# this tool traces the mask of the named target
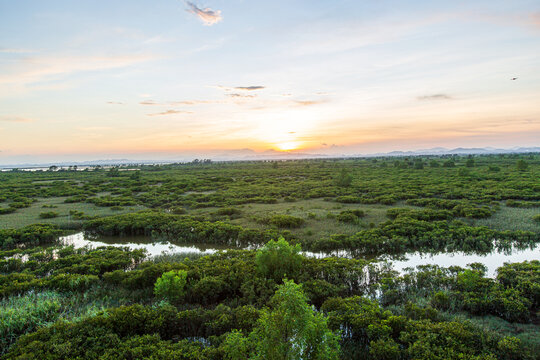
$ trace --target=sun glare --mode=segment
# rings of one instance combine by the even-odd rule
[[[300,146],[301,145],[297,142],[282,142],[275,145],[282,151],[288,151],[298,149]]]

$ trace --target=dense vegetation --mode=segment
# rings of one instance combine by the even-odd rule
[[[172,359],[539,359],[540,350],[540,259],[499,265],[495,278],[487,277],[486,267],[478,262],[465,267],[422,266],[400,273],[372,256],[416,251],[435,252],[462,251],[484,253],[499,249],[534,246],[540,239],[540,157],[536,155],[509,155],[501,156],[366,159],[228,163],[196,163],[80,171],[0,172],[0,357],[7,359]],[[151,257],[142,250],[115,247],[81,248],[63,245],[57,238],[75,229],[85,230],[88,236],[121,236],[143,235],[180,244],[211,244],[241,249],[218,252],[209,256],[173,254]],[[346,249],[351,258],[304,256],[302,250],[332,253]]]

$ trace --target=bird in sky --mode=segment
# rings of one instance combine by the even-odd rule
[[[514,77],[510,79],[513,80],[513,81],[519,79],[517,77]]]

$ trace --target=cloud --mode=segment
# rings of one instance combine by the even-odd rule
[[[293,102],[299,106],[309,106],[321,104],[325,102],[327,102],[323,100],[296,100]]]
[[[173,101],[168,103],[172,106],[183,105],[191,105],[206,104],[210,104],[217,103],[220,101],[208,100],[185,100],[181,101]]]
[[[26,49],[12,48],[0,48],[0,53],[19,54],[30,53],[34,52],[34,51]]]
[[[230,87],[219,85],[215,86],[210,86],[221,90],[228,91],[253,91],[265,89],[265,86],[258,85],[256,86],[244,86]]]
[[[8,122],[23,123],[34,122],[34,120],[32,119],[14,116],[0,116],[0,121],[3,122]]]
[[[432,94],[428,95],[418,96],[417,99],[421,101],[430,100],[451,100],[455,99],[451,96],[447,94]]]
[[[107,104],[114,105],[124,105],[124,103],[123,102],[111,101],[107,101]]]
[[[239,86],[241,87],[236,87],[233,89],[238,90],[244,90],[248,91],[261,90],[265,88],[265,86]]]
[[[249,94],[231,93],[227,93],[226,96],[236,98],[254,98],[258,96],[254,94]]]
[[[147,105],[152,106],[157,105],[162,106],[166,104],[163,104],[157,103],[152,100],[145,100],[138,103],[141,105]]]
[[[188,7],[187,11],[193,14],[199,18],[203,23],[203,24],[207,26],[211,26],[221,21],[223,18],[220,10],[213,10],[209,8],[202,9],[198,7],[192,2],[187,1],[185,2]]]
[[[210,100],[192,100],[172,101],[160,103],[153,100],[145,100],[138,103],[141,105],[152,106],[169,106],[190,105],[207,104],[218,103],[218,101]]]
[[[149,55],[134,54],[132,55],[100,56],[31,56],[23,58],[9,66],[5,67],[0,75],[0,84],[8,84],[25,85],[38,83],[44,81],[58,80],[67,75],[83,72],[108,70],[128,67],[143,62],[155,59],[155,56]]]
[[[90,127],[79,127],[78,129],[82,131],[95,131],[108,130],[112,129],[112,127],[104,126],[92,126]]]
[[[194,113],[190,111],[186,111],[170,109],[159,113],[147,114],[147,116],[160,116],[165,115],[182,114],[192,114]]]

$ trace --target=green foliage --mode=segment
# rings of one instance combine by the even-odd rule
[[[58,213],[53,211],[48,211],[50,212],[43,212],[39,214],[39,218],[44,219],[49,219],[53,218],[58,217],[59,214]]]
[[[352,210],[348,210],[342,211],[338,214],[337,219],[339,221],[347,223],[354,223],[358,221],[361,218],[365,216],[365,214],[362,210],[356,209]]]
[[[57,237],[63,233],[56,225],[46,224],[34,224],[18,229],[0,229],[0,248],[9,248],[17,246],[32,245],[40,245],[52,243],[56,241]]]
[[[531,318],[531,312],[538,308],[540,301],[540,262],[536,260],[529,262],[506,264],[498,269],[498,275],[496,280],[485,277],[485,266],[478,264],[470,264],[470,269],[464,269],[456,267],[449,269],[443,269],[436,266],[428,266],[420,267],[418,271],[412,271],[390,287],[386,288],[385,292],[394,291],[399,288],[403,293],[425,295],[427,290],[431,294],[430,302],[435,308],[448,311],[463,310],[475,315],[494,315],[511,322],[529,322]],[[403,302],[408,298],[399,295],[386,297],[394,302]],[[388,295],[396,295],[392,293]]]
[[[227,207],[225,208],[221,208],[216,211],[215,214],[220,215],[224,215],[231,216],[238,215],[242,213],[239,209],[231,207]]]
[[[495,278],[486,277],[484,268],[476,263],[467,268],[427,266],[401,274],[382,264],[362,260],[372,255],[400,254],[412,251],[449,251],[486,252],[532,246],[540,241],[539,223],[532,220],[540,200],[540,164],[538,155],[511,155],[498,156],[353,159],[283,161],[276,167],[265,162],[213,163],[201,160],[193,163],[136,167],[136,172],[119,167],[109,171],[4,172],[0,182],[0,227],[18,227],[0,230],[0,342],[6,358],[92,358],[219,359],[271,358],[274,351],[280,359],[315,343],[302,357],[353,359],[532,359],[540,350],[537,315],[540,298],[538,260],[501,266]],[[83,225],[89,235],[144,235],[181,244],[255,248],[279,237],[260,250],[232,250],[209,255],[168,254],[145,262],[145,252],[110,247],[75,249],[56,242],[64,229]],[[60,226],[37,224],[21,227],[37,220],[41,210],[55,206],[62,215],[50,220]],[[352,258],[311,258],[300,255],[301,248],[340,256],[343,249]],[[340,352],[329,340],[328,328],[340,333]],[[293,279],[299,285],[286,281],[280,300],[275,291],[284,278]],[[112,214],[115,207],[123,207],[128,214]],[[517,170],[520,159],[527,164],[527,171]],[[302,335],[300,347],[291,333]],[[272,214],[286,214],[271,221]],[[301,228],[306,218],[310,228]],[[37,245],[55,245],[45,249]]]
[[[7,301],[0,302],[0,350],[0,355],[21,335],[35,330],[39,327],[48,323],[58,318],[61,305],[59,295],[50,292],[48,293],[42,293],[21,298],[14,298]]]
[[[276,226],[280,228],[296,228],[300,227],[305,223],[304,219],[289,215],[279,214],[278,215],[274,215],[270,217],[267,221],[269,224]]]
[[[516,166],[517,170],[520,171],[526,171],[528,168],[528,164],[525,160],[521,159],[517,161]]]
[[[455,162],[452,160],[447,160],[443,163],[443,167],[450,168],[456,167],[455,166]]]
[[[232,360],[245,360],[249,351],[249,342],[247,338],[240,331],[236,329],[228,333],[222,346],[225,353],[225,359]]]
[[[183,297],[185,293],[184,289],[186,284],[187,272],[182,270],[176,271],[171,271],[164,273],[161,277],[156,280],[154,287],[154,294],[158,297],[168,300],[172,302],[177,302]]]
[[[525,201],[513,200],[511,199],[506,201],[506,206],[510,207],[521,208],[533,208],[540,207],[540,202],[534,201]]]
[[[353,180],[353,176],[344,168],[343,168],[338,175],[335,180],[337,186],[342,187],[347,187],[351,186]]]
[[[77,322],[60,322],[22,337],[16,344],[9,349],[6,359],[21,358],[36,358],[55,359],[66,358],[89,359],[147,358],[158,359],[215,359],[217,349],[213,347],[209,348],[207,338],[212,339],[234,329],[250,331],[252,326],[245,326],[245,319],[250,324],[256,320],[251,317],[247,320],[245,316],[250,310],[246,307],[231,308],[225,307],[218,307],[212,310],[199,309],[180,311],[169,305],[157,306],[153,308],[139,305],[114,308]]]
[[[282,236],[278,241],[271,240],[262,248],[257,251],[255,261],[258,273],[277,282],[281,282],[282,279],[287,278],[295,278],[300,270],[302,261],[301,251],[301,247],[298,243],[294,246],[290,245]]]
[[[226,343],[227,356],[231,359],[244,359],[248,357],[252,359],[286,360],[305,359],[313,360],[318,359],[339,359],[339,349],[338,336],[328,329],[327,320],[321,313],[317,313],[307,303],[307,299],[300,286],[291,281],[286,281],[278,289],[271,300],[272,309],[264,309],[256,326],[249,336],[249,344],[252,349],[250,355],[246,345],[246,340],[238,331],[228,335]]]

